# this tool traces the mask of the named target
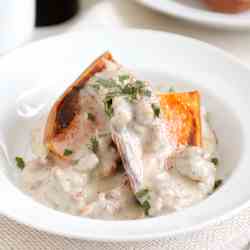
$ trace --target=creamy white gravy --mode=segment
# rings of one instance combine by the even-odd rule
[[[123,81],[136,81],[126,70],[115,64],[107,62],[107,69],[103,72],[96,74],[95,78],[90,80],[86,86],[81,92],[82,99],[90,95],[94,97],[96,107],[87,106],[103,124],[102,128],[95,132],[98,139],[98,152],[93,152],[87,143],[75,148],[74,158],[75,162],[69,166],[63,167],[59,164],[47,160],[47,151],[42,141],[45,118],[41,121],[32,133],[32,148],[36,159],[28,161],[22,173],[22,188],[36,200],[52,208],[75,215],[103,219],[136,219],[145,217],[145,199],[149,204],[147,211],[148,216],[155,216],[168,213],[194,204],[202,200],[213,191],[216,173],[215,165],[211,161],[212,157],[216,156],[216,138],[208,123],[206,113],[203,109],[201,113],[202,122],[203,149],[195,147],[187,147],[179,150],[173,154],[172,149],[164,135],[163,121],[161,117],[156,117],[151,103],[158,105],[158,101],[152,92],[151,96],[140,97],[134,102],[129,101],[125,98],[120,96],[114,96],[112,106],[113,115],[110,121],[105,117],[103,101],[108,92],[107,88],[93,89],[90,84],[96,84],[96,79],[116,79],[120,76],[128,75],[129,79]],[[110,134],[118,136],[124,158],[123,165],[129,177],[126,177],[124,169],[114,170],[113,165],[119,157],[117,152],[110,144],[112,139]],[[135,193],[144,191],[143,196],[135,198]],[[86,119],[86,110],[83,110],[82,119]],[[146,84],[146,90],[152,91],[150,86]],[[83,101],[83,107],[86,107],[86,101]]]

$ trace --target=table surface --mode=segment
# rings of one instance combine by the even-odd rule
[[[59,25],[36,29],[32,37],[32,40],[36,40],[57,34],[63,33],[69,31],[77,31],[94,27],[116,28],[125,27],[158,30],[176,33],[195,38],[207,42],[223,49],[238,57],[242,62],[250,64],[250,30],[238,31],[233,31],[217,30],[213,28],[202,27],[191,23],[173,18],[147,8],[139,4],[132,0],[80,0],[81,7],[79,13],[71,20]]]

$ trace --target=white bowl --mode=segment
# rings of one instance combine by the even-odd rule
[[[80,33],[72,33],[51,38],[31,44],[8,55],[0,60],[0,140],[6,143],[12,165],[8,164],[2,154],[0,158],[2,170],[0,174],[0,212],[16,220],[44,231],[72,237],[95,240],[116,241],[121,241],[155,239],[199,230],[203,227],[229,218],[248,205],[250,194],[249,182],[250,178],[250,162],[249,158],[250,144],[250,132],[249,128],[250,120],[250,70],[229,55],[220,50],[199,41],[172,34],[149,31],[127,30],[99,30],[95,31],[84,31]],[[196,89],[201,90],[203,101],[212,115],[212,123],[218,135],[221,160],[220,171],[230,176],[221,188],[202,202],[194,206],[178,212],[159,217],[133,221],[105,221],[71,216],[48,208],[34,201],[17,188],[19,173],[15,166],[13,159],[16,155],[24,155],[29,142],[29,134],[32,123],[23,118],[19,118],[17,110],[19,98],[24,98],[28,104],[36,106],[41,104],[61,93],[66,86],[72,82],[91,61],[106,50],[110,50],[113,54],[115,59],[130,69],[141,78],[150,80],[155,83],[166,83],[176,85],[179,90],[187,90]]]

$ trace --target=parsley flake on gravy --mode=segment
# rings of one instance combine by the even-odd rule
[[[175,91],[174,87],[170,87],[168,92],[170,93],[175,92]]]
[[[137,199],[140,199],[146,196],[147,194],[148,196],[149,191],[146,187],[145,189],[143,189],[139,191],[135,194]]]
[[[78,164],[80,160],[78,158],[76,161],[75,159],[72,163],[73,165],[77,165]]]
[[[139,99],[139,97],[144,96],[150,97],[151,96],[151,92],[147,87],[146,83],[142,81],[138,80],[134,81],[132,79],[131,80],[129,75],[120,75],[117,80],[113,79],[108,79],[98,78],[92,86],[94,89],[98,90],[101,88],[108,90],[103,100],[105,112],[109,118],[111,118],[113,114],[112,102],[114,97],[117,97],[122,96],[131,102],[135,101]]]
[[[224,180],[220,179],[215,181],[214,190],[218,189],[221,185],[222,185],[223,181]]]
[[[21,169],[21,170],[24,169],[25,165],[25,163],[22,157],[17,157],[19,156],[15,157],[15,159],[17,167]]]
[[[139,191],[135,194],[137,201],[138,199],[139,204],[143,209],[146,215],[150,214],[149,213],[150,208],[151,208],[149,200],[150,200],[149,190],[146,188],[144,189],[143,189]]]
[[[113,102],[112,97],[106,96],[106,97],[103,102],[104,104],[104,109],[106,114],[110,119],[113,115],[113,109],[112,104]]]
[[[152,105],[151,103],[152,110],[153,108],[154,115],[155,117],[159,117],[160,115],[160,107],[157,105],[153,103]]]
[[[99,144],[98,140],[96,136],[94,136],[90,138],[90,143],[92,144],[89,145],[89,149],[93,151],[95,153],[97,153]]]
[[[86,113],[87,115],[87,119],[94,122],[95,121],[95,117],[92,113],[88,112]]]
[[[123,82],[129,79],[129,75],[120,75],[118,78],[120,82]]]
[[[145,215],[149,216],[147,215],[149,215],[149,211],[151,207],[149,201],[144,201],[141,205],[141,206],[143,209],[145,213]]]
[[[73,152],[73,151],[69,149],[65,149],[64,152],[64,156],[68,156],[74,153]]]
[[[219,159],[217,158],[212,158],[211,161],[215,166],[218,166],[219,162]]]

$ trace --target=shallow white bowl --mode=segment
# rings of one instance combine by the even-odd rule
[[[2,154],[0,158],[1,169],[0,178],[0,212],[23,223],[45,231],[62,235],[86,239],[121,241],[155,239],[198,230],[209,224],[224,220],[232,216],[248,205],[250,194],[249,182],[250,178],[250,162],[249,158],[250,144],[250,132],[249,128],[250,120],[250,70],[229,55],[220,50],[199,41],[172,34],[148,31],[128,30],[117,30],[99,31],[84,31],[80,33],[72,33],[51,38],[31,44],[8,55],[0,60],[0,142],[5,142],[9,153],[9,159],[13,165],[8,164]],[[34,125],[25,118],[20,118],[17,111],[20,98],[30,105],[36,107],[55,97],[61,93],[65,87],[71,83],[92,60],[106,50],[110,50],[113,54],[115,59],[130,69],[141,78],[149,80],[155,83],[167,83],[166,87],[174,84],[178,90],[186,90],[197,89],[201,91],[203,102],[211,113],[212,122],[219,139],[219,148],[221,156],[220,172],[224,172],[230,176],[225,183],[219,190],[202,202],[190,208],[164,216],[134,221],[106,221],[75,217],[55,211],[35,202],[29,197],[21,192],[17,187],[18,173],[13,160],[16,155],[24,155],[29,142],[30,128]]]
[[[249,29],[250,27],[250,11],[246,11],[238,14],[227,14],[216,12],[209,10],[202,0],[135,0],[144,5],[153,9],[172,16],[192,22],[197,24],[202,25],[218,28],[227,29],[232,29],[236,30]]]

